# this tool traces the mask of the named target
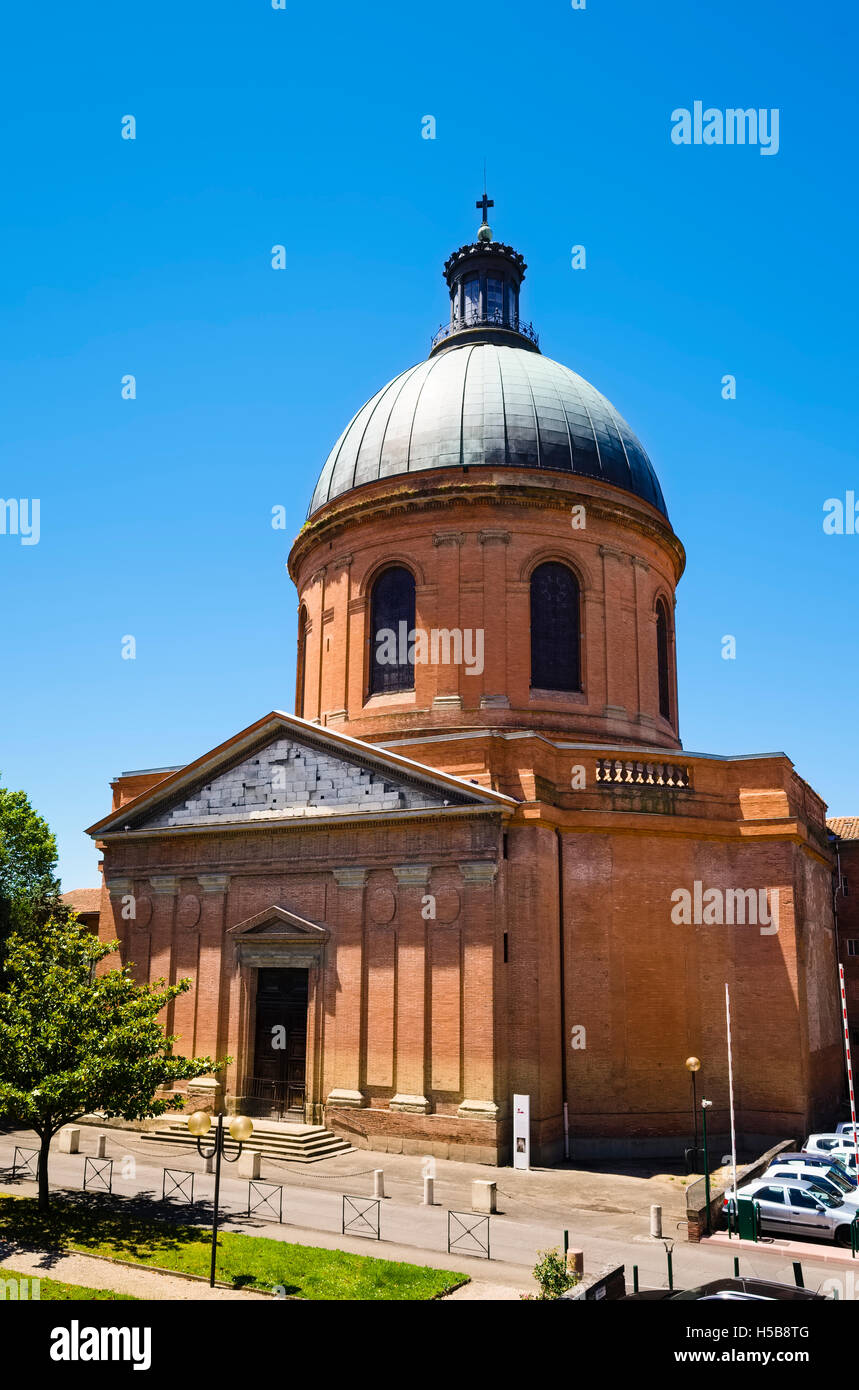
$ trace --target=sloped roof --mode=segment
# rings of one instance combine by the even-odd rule
[[[859,816],[850,816],[846,817],[837,817],[826,819],[827,828],[840,839],[849,840],[859,840]]]
[[[101,887],[83,888],[68,891],[62,895],[62,901],[73,908],[78,914],[85,913],[98,913],[100,909]]]

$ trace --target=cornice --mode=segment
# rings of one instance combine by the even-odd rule
[[[685,549],[668,522],[641,500],[593,480],[596,492],[581,490],[571,475],[552,474],[552,487],[547,487],[548,474],[541,474],[539,483],[526,476],[528,470],[499,470],[481,467],[464,476],[457,472],[453,477],[440,476],[453,470],[440,470],[432,481],[407,474],[346,493],[326,504],[304,527],[294,542],[286,567],[296,585],[301,566],[319,544],[329,544],[353,532],[358,525],[371,521],[385,521],[422,512],[430,516],[457,507],[507,508],[513,506],[568,514],[571,505],[582,504],[593,519],[613,523],[660,546],[671,558],[677,582],[685,569]],[[508,522],[497,530],[510,531]],[[318,568],[310,577],[310,583],[318,573]],[[496,528],[482,527],[482,533]]]

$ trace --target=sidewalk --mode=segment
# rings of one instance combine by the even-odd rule
[[[141,1267],[132,1267],[119,1263],[76,1253],[65,1254],[17,1249],[11,1254],[6,1253],[10,1247],[4,1242],[0,1242],[0,1270],[35,1278],[53,1279],[90,1288],[109,1290],[149,1301],[202,1300],[220,1299],[262,1301],[270,1298],[266,1294],[223,1288],[211,1289],[207,1282],[182,1278]]]

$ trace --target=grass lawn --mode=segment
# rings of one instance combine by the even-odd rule
[[[27,1297],[25,1301],[85,1301],[97,1300],[118,1301],[139,1301],[131,1295],[117,1293],[110,1290],[98,1289],[63,1282],[39,1276],[25,1275],[5,1267],[0,1270],[0,1281],[15,1280],[26,1280]],[[37,1279],[39,1286],[37,1300],[31,1286]],[[8,1293],[5,1298],[10,1302]]]
[[[268,1238],[237,1233],[219,1233],[217,1279],[238,1288],[275,1289],[310,1300],[424,1300],[434,1298],[468,1281],[459,1273],[327,1249],[290,1244]],[[191,1226],[178,1226],[166,1221],[158,1203],[129,1205],[81,1193],[81,1197],[52,1196],[52,1209],[47,1219],[39,1216],[35,1198],[0,1197],[0,1238],[17,1240],[30,1247],[77,1250],[208,1277],[211,1247],[208,1231]]]

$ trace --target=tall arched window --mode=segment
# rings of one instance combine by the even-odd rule
[[[556,691],[579,691],[581,686],[580,635],[580,592],[576,577],[567,566],[556,562],[547,562],[537,567],[531,576],[530,591],[531,635],[531,684],[533,688]]]
[[[305,707],[305,685],[307,662],[307,608],[302,604],[299,612],[298,627],[298,646],[296,676],[296,712],[299,717],[304,717]]]
[[[668,611],[664,600],[660,597],[656,606],[656,629],[657,651],[659,714],[670,722],[671,716],[671,696]]]
[[[385,570],[376,580],[373,586],[371,599],[370,650],[370,694],[409,690],[414,688],[414,666],[409,656],[415,622],[415,581],[410,571],[400,566]]]

